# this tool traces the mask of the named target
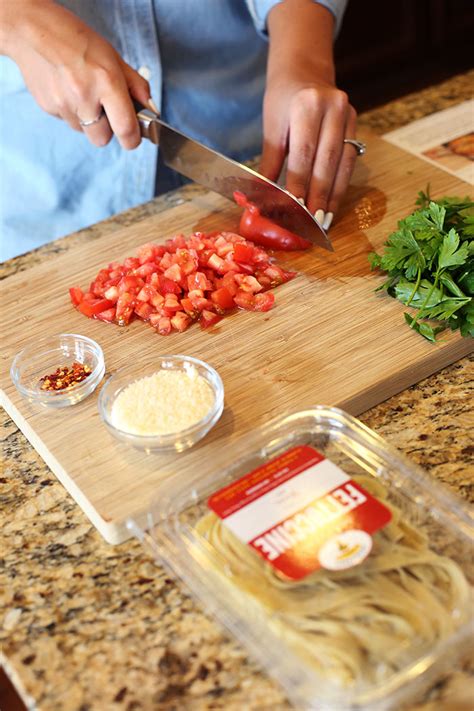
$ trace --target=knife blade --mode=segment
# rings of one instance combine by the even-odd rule
[[[315,219],[311,212],[294,197],[290,192],[246,166],[221,154],[175,129],[165,122],[153,111],[143,108],[137,112],[141,135],[159,146],[164,163],[186,177],[232,200],[234,191],[240,191],[266,215],[278,224],[309,240],[313,243],[328,250],[333,251],[332,245],[326,233]]]

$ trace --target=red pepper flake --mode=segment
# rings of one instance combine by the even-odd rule
[[[91,368],[88,366],[74,361],[71,367],[65,366],[58,367],[55,372],[40,378],[41,386],[41,390],[52,391],[57,391],[67,389],[73,387],[84,380],[91,374]]]

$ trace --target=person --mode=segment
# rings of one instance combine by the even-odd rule
[[[163,119],[178,129],[241,162],[261,153],[260,172],[275,181],[287,159],[286,188],[305,202],[327,229],[349,183],[357,152],[342,140],[355,138],[356,114],[345,93],[336,88],[332,41],[340,26],[347,0],[2,0],[0,7],[0,151],[1,260],[5,260],[150,199],[185,182],[160,162],[158,148],[148,141],[141,141],[132,99],[161,113]]]

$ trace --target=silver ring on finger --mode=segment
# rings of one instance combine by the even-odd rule
[[[86,127],[91,126],[97,123],[105,116],[105,112],[103,107],[101,107],[101,110],[97,117],[91,120],[83,120],[79,119],[79,123],[81,127]]]
[[[366,144],[362,142],[355,139],[344,139],[343,142],[345,144],[349,144],[353,146],[356,150],[358,156],[363,156],[366,152]]]

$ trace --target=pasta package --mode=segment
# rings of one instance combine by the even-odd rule
[[[154,510],[154,522],[146,538],[159,557],[186,582],[211,613],[231,630],[283,687],[298,709],[394,709],[420,692],[467,650],[472,627],[472,543],[469,514],[463,505],[361,423],[338,409],[319,406],[279,418],[229,449],[229,466],[209,478],[183,482],[177,478]]]

